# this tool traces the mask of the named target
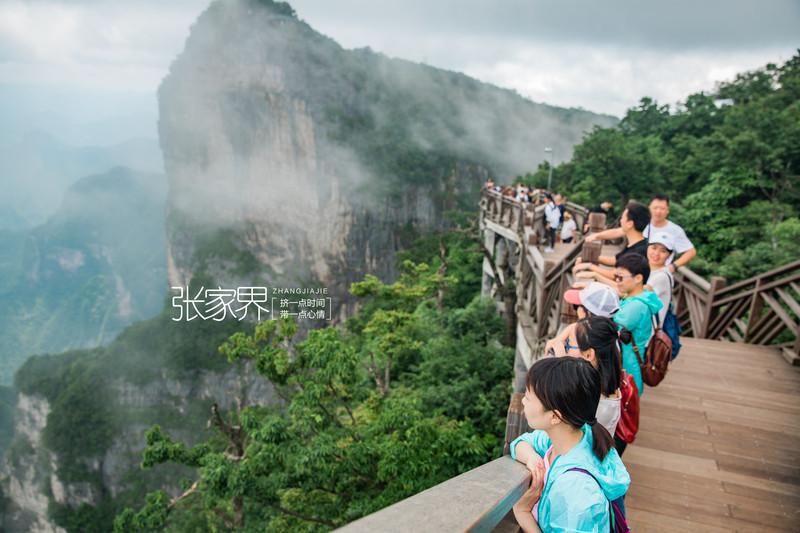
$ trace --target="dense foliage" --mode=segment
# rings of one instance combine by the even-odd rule
[[[252,359],[258,372],[278,387],[284,404],[267,408],[247,406],[237,412],[213,414],[211,422],[218,432],[211,440],[191,447],[175,441],[157,426],[148,431],[143,467],[172,461],[198,469],[196,478],[182,495],[172,499],[163,492],[151,493],[140,510],[127,509],[116,518],[115,531],[180,530],[188,526],[211,530],[294,531],[330,529],[374,511],[492,459],[500,453],[504,415],[510,391],[513,351],[497,342],[504,329],[493,302],[476,296],[479,281],[471,274],[461,278],[456,273],[475,270],[475,244],[459,233],[422,239],[408,255],[424,255],[434,240],[439,248],[428,262],[403,261],[403,273],[396,283],[386,284],[371,275],[351,287],[352,294],[369,299],[359,313],[342,326],[313,330],[304,341],[293,345],[294,323],[273,321],[260,323],[252,334],[235,333],[219,349],[229,360]]]
[[[575,149],[572,160],[553,169],[553,189],[569,192],[571,200],[589,207],[609,198],[619,207],[629,199],[648,200],[653,193],[667,193],[673,200],[671,217],[684,226],[698,250],[698,257],[691,265],[693,269],[724,276],[731,280],[742,279],[800,257],[800,64],[800,52],[781,66],[770,64],[761,69],[738,75],[733,81],[720,83],[714,92],[693,94],[675,108],[644,98],[637,107],[630,109],[616,128],[594,128]],[[540,186],[546,183],[549,168],[544,163],[536,173],[522,178]]]

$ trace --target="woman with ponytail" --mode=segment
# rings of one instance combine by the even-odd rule
[[[622,497],[628,489],[630,478],[614,447],[611,435],[595,418],[601,392],[601,374],[586,360],[576,357],[543,358],[532,365],[527,375],[525,396],[522,401],[528,425],[535,430],[522,435],[510,444],[512,458],[525,464],[532,472],[532,485],[514,507],[515,516],[524,532],[606,532],[610,530],[613,514],[611,502]]]
[[[571,356],[585,359],[600,372],[601,386],[601,395],[596,416],[597,420],[614,436],[621,412],[620,408],[622,372],[619,343],[620,339],[616,324],[609,318],[594,315],[590,315],[565,327],[559,335],[546,343],[545,350],[556,356]]]
[[[609,432],[613,437],[621,413],[620,408],[622,373],[621,360],[618,342],[618,334],[616,324],[609,318],[595,316],[577,321],[574,331],[577,350],[581,357],[587,360],[600,373],[601,395],[596,414],[597,419]]]

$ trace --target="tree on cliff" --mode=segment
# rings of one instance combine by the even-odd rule
[[[496,341],[504,329],[491,301],[476,298],[462,308],[437,309],[438,292],[459,282],[426,264],[405,261],[403,273],[396,283],[386,284],[371,275],[351,287],[354,294],[370,298],[360,313],[341,328],[331,327],[313,330],[303,342],[291,345],[296,325],[286,320],[259,323],[253,334],[235,333],[219,349],[231,361],[250,359],[258,372],[276,386],[284,403],[273,408],[244,406],[237,412],[221,413],[214,405],[210,422],[217,431],[214,439],[191,447],[174,441],[157,426],[148,431],[143,467],[172,461],[196,468],[197,478],[186,483],[184,493],[172,499],[162,491],[149,494],[141,510],[126,509],[115,518],[115,532],[186,528],[293,531],[306,531],[335,528],[490,460],[501,447],[503,413],[507,405],[513,352]],[[448,260],[458,270],[458,256],[455,252]]]

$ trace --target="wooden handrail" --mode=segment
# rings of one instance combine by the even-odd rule
[[[686,333],[699,337],[765,344],[771,343],[787,328],[796,339],[793,344],[795,351],[800,348],[800,293],[797,283],[800,279],[800,259],[728,286],[722,278],[714,277],[709,281],[687,267],[680,267],[675,277],[675,295],[676,311]],[[553,334],[560,324],[557,317],[562,305],[555,292],[561,290],[571,278],[570,268],[581,251],[582,239],[578,240],[574,249],[555,264],[533,247],[528,248],[524,230],[521,234],[518,240],[524,251],[521,257],[528,265],[529,272],[521,291],[521,310],[533,318],[536,326],[533,331],[537,337]],[[567,209],[584,218],[589,211],[584,207],[567,201]],[[522,203],[511,197],[502,197],[506,209],[530,205]],[[544,207],[540,205],[533,209],[532,221],[535,226],[542,220]],[[485,191],[488,197],[500,197],[499,192]],[[510,222],[520,220],[509,218]]]
[[[688,267],[683,266],[678,269],[679,273],[684,276],[693,283],[707,292],[711,289],[711,284],[706,280],[688,268]]]
[[[718,293],[721,296],[728,293],[749,285],[761,280],[768,278],[796,269],[800,269],[800,260],[796,260],[766,272],[754,276],[726,287]]]

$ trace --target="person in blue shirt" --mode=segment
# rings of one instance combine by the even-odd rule
[[[645,392],[641,371],[633,346],[634,342],[643,361],[647,346],[653,334],[653,320],[663,306],[662,302],[654,292],[645,289],[644,285],[650,275],[650,268],[647,259],[637,254],[629,254],[620,259],[615,272],[614,278],[618,292],[621,296],[619,311],[613,315],[613,320],[619,327],[621,331],[622,349],[622,364],[625,371],[633,376],[640,396]]]
[[[531,487],[513,507],[515,517],[524,533],[608,532],[611,526],[612,514],[611,502],[622,497],[630,486],[630,476],[613,446],[613,439],[607,430],[595,419],[601,388],[599,372],[585,360],[579,358],[564,357],[540,359],[532,366],[527,374],[526,389],[523,405],[527,423],[534,431],[521,435],[510,444],[512,458],[525,464],[532,473]]]

